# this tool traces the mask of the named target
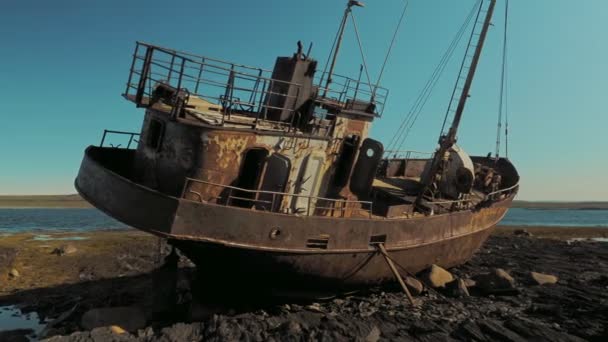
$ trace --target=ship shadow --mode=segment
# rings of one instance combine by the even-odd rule
[[[190,287],[196,277],[195,268],[182,267],[175,271],[161,267],[152,271],[125,276],[81,281],[81,282],[22,290],[0,296],[0,306],[15,305],[25,314],[36,312],[40,320],[63,334],[68,334],[74,331],[82,330],[81,317],[88,311],[95,308],[110,307],[139,307],[145,316],[146,325],[160,328],[180,322],[195,322],[209,320],[214,314],[235,315],[263,310],[270,313],[279,313],[286,304],[306,306],[315,302],[329,301],[335,298],[354,294],[363,295],[370,290],[359,290],[346,293],[336,293],[322,298],[319,293],[309,294],[280,295],[268,294],[257,296],[248,295],[246,297],[237,293],[208,293],[206,297],[198,295]],[[397,291],[393,286],[386,286],[382,291]],[[56,318],[68,315],[58,322]]]

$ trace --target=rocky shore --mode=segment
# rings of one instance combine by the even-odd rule
[[[159,262],[157,239],[131,231],[86,233],[81,240],[34,239],[32,234],[4,237],[0,243],[0,306],[17,305],[23,313],[36,312],[45,325],[36,337],[53,341],[187,341],[210,340],[224,341],[243,340],[359,340],[366,341],[389,340],[435,341],[469,340],[478,341],[608,341],[608,243],[585,240],[565,240],[573,238],[606,237],[606,229],[581,230],[576,234],[555,229],[503,228],[498,230],[469,263],[447,271],[435,268],[406,281],[414,294],[416,306],[412,306],[397,285],[318,300],[258,302],[240,302],[221,307],[194,303],[189,285],[194,273],[187,260],[181,260],[174,300],[180,303],[170,311],[157,309],[172,295],[155,284],[165,276]],[[22,330],[0,332],[1,341],[20,341],[33,331]],[[424,282],[421,293],[415,281]],[[52,238],[70,238],[60,234]]]

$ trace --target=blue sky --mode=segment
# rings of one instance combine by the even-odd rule
[[[0,5],[0,161],[0,194],[45,194],[74,192],[73,184],[85,146],[98,143],[104,128],[139,132],[143,113],[121,97],[127,77],[131,54],[136,40],[144,41],[245,64],[271,68],[277,55],[291,55],[297,40],[314,43],[312,55],[321,62],[325,62],[346,1],[340,0],[282,1],[278,0],[168,1],[3,0]],[[521,200],[608,200],[608,159],[606,133],[608,118],[605,100],[608,88],[607,0],[576,2],[561,0],[511,1],[509,44],[509,80],[510,156],[522,175]],[[387,143],[414,101],[475,0],[410,0],[410,5],[382,83],[391,90],[384,117],[375,124],[372,134]],[[459,144],[472,154],[484,155],[494,150],[498,102],[504,1],[499,0],[496,13],[459,133]],[[403,0],[367,0],[365,8],[356,8],[355,12],[372,79],[376,78],[403,5]],[[430,151],[435,148],[438,133],[456,75],[457,57],[449,66],[403,148]],[[361,60],[351,24],[347,30],[337,72],[355,77]]]

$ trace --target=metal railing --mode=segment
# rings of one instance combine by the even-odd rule
[[[264,120],[268,117],[268,112],[272,110],[286,110],[294,114],[295,110],[295,100],[300,92],[301,85],[271,78],[270,71],[227,62],[203,56],[199,56],[148,44],[137,42],[125,93],[125,97],[140,105],[145,105],[144,100],[153,98],[155,88],[160,85],[168,86],[179,91],[186,90],[189,98],[199,98],[220,109],[218,113],[221,117],[221,124],[235,112],[243,113],[249,116]],[[275,104],[292,101],[294,106],[286,108]],[[278,90],[289,88],[295,91],[278,92]]]
[[[126,147],[122,147],[122,148],[126,149],[130,149],[132,143],[139,143],[139,139],[140,135],[139,133],[111,130],[104,130],[99,147],[104,147],[104,143],[107,143],[108,136],[113,135],[127,136],[129,137],[126,143]],[[109,143],[109,147],[116,148],[121,148],[122,142],[116,145]]]
[[[188,98],[204,100],[215,107],[220,118],[219,124],[224,124],[226,118],[230,119],[230,115],[237,114],[255,118],[255,125],[260,121],[265,121],[290,128],[299,125],[299,117],[296,113],[296,100],[303,89],[301,84],[274,79],[270,70],[242,65],[149,44],[137,42],[124,95],[128,99],[142,106],[148,105],[159,85],[167,86],[177,91],[186,93]],[[372,95],[368,85],[344,76],[332,75],[333,83],[327,94],[344,106],[350,101],[364,98],[368,102]],[[374,96],[375,114],[381,116],[388,93],[387,89],[378,87]],[[268,116],[270,111],[288,111],[292,122],[270,122]],[[321,80],[323,75],[318,75],[314,80],[315,84]],[[318,86],[320,92],[326,90]],[[175,107],[176,103],[168,103]]]
[[[432,152],[425,152],[410,150],[385,150],[384,153],[384,159],[403,159],[407,160],[412,159],[428,159],[432,157],[434,153]]]
[[[295,214],[309,216],[324,216],[335,217],[336,211],[343,219],[349,212],[362,212],[371,219],[372,215],[372,202],[368,201],[352,201],[340,199],[333,199],[314,196],[294,194],[279,192],[246,189],[233,186],[220,184],[191,178],[186,178],[181,198],[185,198],[188,193],[196,196],[200,202],[204,202],[203,196],[200,191],[195,191],[191,189],[191,184],[195,183],[210,187],[218,187],[222,189],[219,196],[213,198],[216,204],[222,204],[226,206],[231,206],[237,201],[249,202],[259,209],[287,214]],[[300,208],[294,208],[297,199],[305,199],[307,204],[304,212],[299,211]],[[252,197],[242,197],[242,193],[252,194]],[[323,202],[322,206],[318,204]],[[323,212],[330,213],[327,215]]]
[[[381,87],[377,87],[374,95],[373,91],[374,85],[371,86],[367,83],[344,76],[332,74],[332,82],[329,88],[322,85],[328,76],[327,72],[315,75],[315,83],[318,87],[320,95],[326,93],[326,97],[345,104],[350,101],[356,101],[368,102],[372,101],[375,105],[375,113],[378,117],[382,116],[388,95],[388,89]]]
[[[431,198],[425,198],[425,202],[428,204],[437,205],[463,205],[472,208],[473,204],[477,205],[485,203],[494,200],[498,198],[502,195],[509,195],[518,190],[519,186],[519,183],[509,187],[485,194],[482,198],[474,199],[470,198],[454,200],[435,200]]]
[[[491,192],[485,195],[484,201],[492,200],[503,195],[509,195],[512,193],[517,191],[519,187],[519,183],[507,188],[498,190],[493,192]]]

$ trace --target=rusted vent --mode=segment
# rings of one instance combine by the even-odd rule
[[[370,239],[370,244],[374,244],[385,243],[387,238],[386,234],[382,234],[384,235],[372,235]]]
[[[329,240],[329,236],[327,235],[320,235],[319,237],[313,238],[308,239],[306,244],[307,248],[323,249],[327,249],[327,247]]]

